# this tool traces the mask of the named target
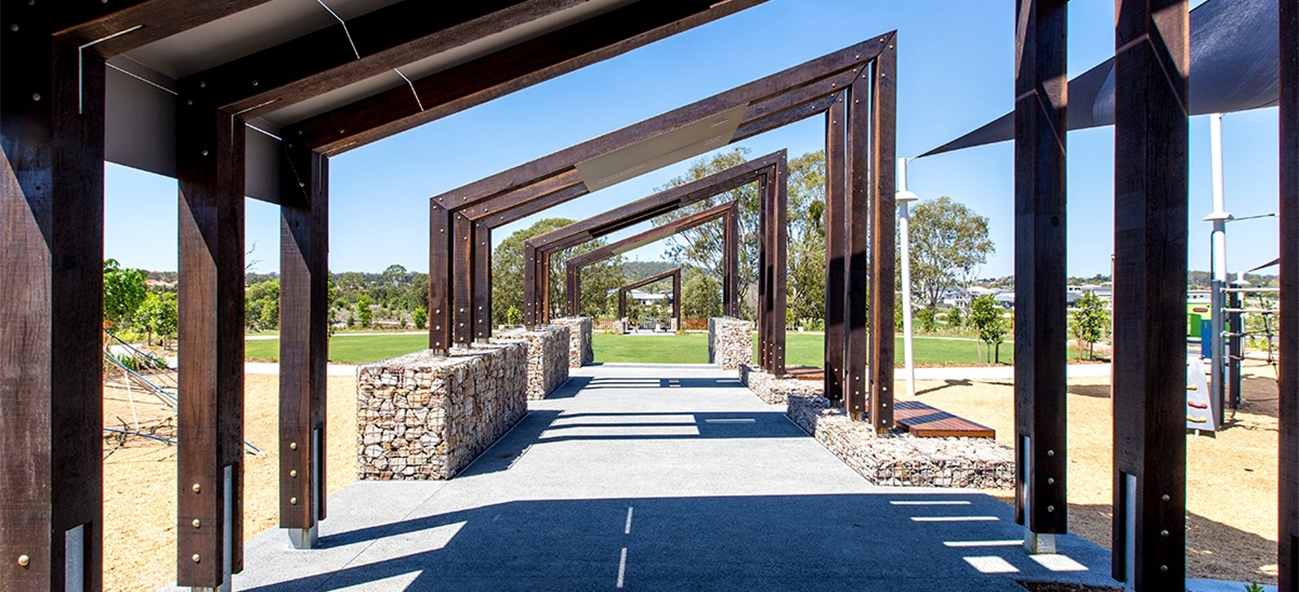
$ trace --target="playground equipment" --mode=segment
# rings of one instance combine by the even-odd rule
[[[171,445],[176,445],[175,432],[177,408],[179,404],[179,397],[176,370],[164,359],[142,350],[121,339],[110,331],[104,330],[108,340],[102,353],[111,370],[105,373],[104,387],[125,391],[132,417],[129,423],[119,417],[120,427],[104,427],[103,431],[115,440],[118,448],[126,444],[129,438],[136,437],[162,442]],[[141,392],[156,400],[151,404],[163,406],[167,411],[163,415],[141,420],[137,407],[136,392]],[[247,454],[261,454],[262,450],[246,440],[244,444]],[[117,379],[119,370],[121,379]]]
[[[1203,322],[1200,359],[1208,359],[1210,372],[1208,397],[1214,411],[1214,426],[1221,426],[1226,421],[1232,419],[1242,403],[1242,363],[1245,359],[1246,346],[1256,342],[1266,348],[1266,362],[1277,372],[1275,317],[1279,312],[1276,300],[1268,296],[1279,294],[1279,287],[1251,287],[1241,273],[1235,282],[1215,282],[1211,289],[1212,304],[1207,307],[1197,307],[1193,310],[1208,312],[1211,319]],[[1194,333],[1192,325],[1201,325],[1200,314],[1188,313],[1188,337]],[[1209,431],[1204,426],[1188,424],[1188,430]],[[1247,301],[1251,294],[1255,300],[1252,307]],[[1251,314],[1260,320],[1256,323],[1250,323]],[[1188,418],[1195,414],[1188,409]]]

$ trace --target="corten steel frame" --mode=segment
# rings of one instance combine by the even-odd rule
[[[553,252],[565,249],[651,219],[662,214],[696,203],[753,182],[765,188],[765,178],[779,174],[778,164],[787,162],[786,150],[780,150],[694,181],[666,190],[525,241],[525,299],[524,322],[538,324],[548,321],[549,258]],[[730,316],[739,316],[738,268],[728,276],[724,268],[723,287],[723,301],[730,304],[723,312]],[[738,266],[738,230],[732,234],[735,240],[724,246],[725,253],[733,253]],[[738,225],[738,217],[732,222]]]
[[[1280,49],[1280,182],[1279,187],[1280,295],[1278,387],[1279,391],[1279,530],[1278,541],[1279,589],[1288,592],[1299,592],[1299,491],[1299,234],[1294,229],[1299,218],[1299,3],[1283,1],[1279,5]]]
[[[1066,364],[1067,360],[1065,177],[1067,87],[1066,83],[1066,45],[1060,42],[1067,32],[1067,0],[1019,0],[1017,7],[1015,137],[1015,325],[1016,521],[1026,527],[1026,543],[1031,552],[1053,552],[1054,535],[1067,533]]]
[[[0,582],[14,590],[61,589],[78,580],[88,590],[102,589],[101,360],[103,188],[106,59],[270,1],[252,0],[5,2],[0,56],[0,243],[10,255],[0,260],[0,293],[8,304],[0,314],[0,341],[8,371],[0,380],[1,444],[12,453],[1,459],[0,557]],[[175,174],[179,182],[179,345],[188,352],[180,361],[181,406],[178,417],[178,584],[213,588],[242,567],[243,313],[245,121],[560,12],[584,4],[578,0],[496,0],[449,7],[405,0],[303,36],[176,81]],[[282,130],[279,203],[282,207],[281,372],[281,524],[309,546],[318,519],[324,517],[324,400],[327,324],[327,155],[347,150],[624,52],[762,2],[691,0],[673,3],[634,2],[580,19],[539,37],[487,51],[463,64],[412,80],[410,86],[346,103]],[[356,51],[339,43],[346,32]]]
[[[681,282],[681,267],[676,267],[659,274],[623,285],[618,290],[618,314],[620,319],[626,318],[626,296],[631,291],[666,279],[671,278],[673,283],[672,315],[678,329],[681,327],[681,306],[680,302]]]
[[[643,246],[713,221],[722,220],[724,245],[739,244],[735,237],[738,232],[738,201],[733,200],[662,225],[572,258],[566,261],[566,293],[567,315],[575,317],[580,315],[581,283],[581,272],[584,268]],[[738,274],[738,247],[734,252],[724,248],[722,264],[724,277]]]
[[[892,428],[895,187],[896,33],[892,32],[469,184],[431,199],[432,225],[430,284],[446,286],[455,278],[456,294],[449,294],[445,288],[431,288],[430,347],[436,350],[489,335],[490,281],[480,273],[491,256],[477,226],[500,225],[590,193],[589,184],[607,179],[584,179],[580,166],[603,161],[618,161],[658,147],[646,161],[658,166],[825,112],[841,101],[842,117],[828,117],[827,141],[838,132],[843,141],[828,144],[826,149],[841,148],[841,155],[827,155],[827,161],[843,167],[844,184],[831,186],[827,201],[841,200],[842,229],[835,219],[827,227],[827,245],[842,246],[842,251],[828,251],[828,276],[843,273],[847,292],[827,295],[828,317],[840,316],[842,323],[828,323],[827,333],[843,333],[842,361],[835,352],[827,355],[827,375],[841,375],[838,381],[827,379],[827,393],[835,402],[847,397],[846,409],[854,419],[869,417],[877,431]],[[716,124],[737,116],[735,132],[695,144],[671,144],[671,134]],[[766,314],[759,329],[769,331],[784,320]],[[632,166],[610,176],[620,179],[647,169]],[[867,256],[868,250],[876,255],[873,266]]]

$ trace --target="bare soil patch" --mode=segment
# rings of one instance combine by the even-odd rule
[[[122,449],[114,441],[105,442],[104,481],[104,588],[111,591],[152,591],[175,582],[177,477],[176,447],[140,438],[129,438]],[[278,525],[278,376],[248,375],[245,381],[245,437],[264,453],[245,457],[244,531],[247,539]],[[356,390],[354,377],[329,377],[328,384],[327,490],[336,491],[356,481]],[[122,390],[106,389],[105,426],[115,427],[134,422],[129,403]],[[170,415],[162,406],[152,404],[135,392],[136,412],[142,424]]]
[[[1272,366],[1249,360],[1242,389],[1245,402],[1239,412],[1215,438],[1188,436],[1188,519],[1187,548],[1189,577],[1275,584],[1276,575],[1278,435],[1276,379]],[[1112,510],[1112,421],[1108,378],[1077,378],[1069,380],[1068,413],[1069,474],[1068,481],[1070,531],[1110,549]],[[998,441],[1013,447],[1014,435],[1013,383],[1004,381],[948,380],[917,382],[918,399],[933,406],[996,429]],[[1007,503],[1013,503],[1013,491],[991,492]],[[905,393],[902,382],[897,383],[898,393]]]

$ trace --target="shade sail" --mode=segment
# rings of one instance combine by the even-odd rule
[[[1279,92],[1278,0],[1210,0],[1190,11],[1190,106],[1192,115],[1236,112],[1276,105]],[[1070,81],[1068,89],[1067,127],[1072,130],[1112,125],[1114,121],[1114,62],[1111,58]],[[965,135],[921,155],[921,157],[1009,140],[1014,138],[1014,113],[1011,112]]]

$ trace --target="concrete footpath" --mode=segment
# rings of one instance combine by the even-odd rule
[[[989,591],[1024,592],[1013,580],[1053,580],[1110,585],[1108,552],[1075,536],[1061,537],[1059,555],[1030,556],[1023,550],[1010,507],[977,492],[872,487],[784,417],[783,406],[768,406],[739,384],[735,376],[709,367],[609,365],[575,369],[569,382],[547,400],[531,402],[529,416],[457,478],[447,482],[361,482],[332,495],[318,550],[294,551],[282,530],[265,531],[247,544],[245,572],[234,577],[234,589],[273,592],[324,590],[772,590]]]

